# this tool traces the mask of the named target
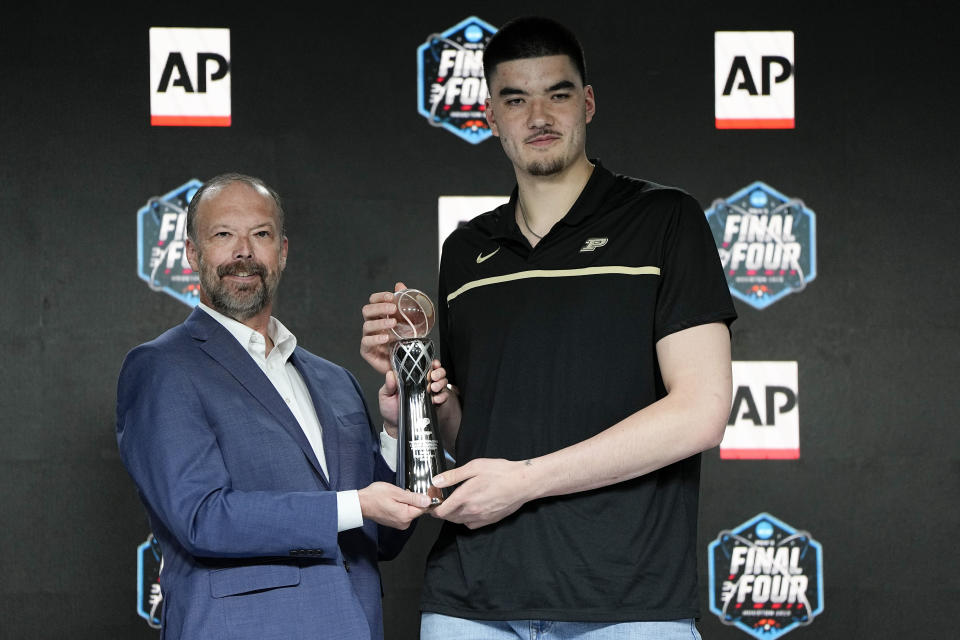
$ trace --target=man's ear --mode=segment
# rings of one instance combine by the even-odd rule
[[[596,101],[594,91],[592,85],[586,85],[584,88],[584,95],[586,118],[586,123],[590,123],[596,113]]]
[[[200,269],[199,262],[199,252],[195,243],[188,237],[185,239],[185,247],[187,259],[194,272],[199,273]]]
[[[494,136],[499,137],[498,129],[496,123],[495,116],[491,107],[491,102],[489,98],[485,99],[485,108],[484,112],[486,120],[489,126],[491,131]]]

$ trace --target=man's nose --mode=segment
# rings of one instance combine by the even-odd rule
[[[549,106],[545,101],[538,99],[534,99],[531,103],[531,107],[529,111],[528,124],[529,128],[542,128],[553,124],[549,110]]]
[[[236,259],[247,259],[253,257],[253,246],[249,237],[245,236],[239,236],[234,249],[234,254]]]

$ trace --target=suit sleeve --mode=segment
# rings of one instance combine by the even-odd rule
[[[153,516],[159,519],[190,555],[204,557],[310,556],[336,558],[338,553],[336,491],[242,491],[234,489],[216,434],[208,423],[202,398],[194,381],[182,365],[155,346],[141,346],[130,353],[123,364],[118,382],[117,437],[122,459]]]
[[[387,526],[377,525],[378,551],[379,560],[390,560],[397,556],[402,548],[413,532],[416,524],[416,520],[405,530],[398,530]],[[373,432],[377,431],[371,426],[375,424],[370,418],[369,410],[358,382],[351,372],[346,371],[358,395],[363,401],[374,442],[374,474],[375,480],[392,484],[396,484],[396,472],[391,469],[381,454],[379,446],[379,437]]]

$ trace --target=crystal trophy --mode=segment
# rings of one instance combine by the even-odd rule
[[[398,321],[392,330],[399,340],[394,344],[391,360],[392,367],[397,377],[399,393],[397,469],[397,485],[413,492],[430,496],[432,506],[438,505],[447,497],[449,490],[435,487],[431,479],[445,470],[445,455],[438,431],[439,427],[433,403],[429,375],[434,357],[434,343],[426,337],[434,325],[435,316],[433,303],[422,291],[407,289],[393,294],[397,309],[393,317]]]

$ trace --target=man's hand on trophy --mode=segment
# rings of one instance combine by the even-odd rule
[[[460,467],[450,469],[433,478],[433,485],[443,488],[460,484],[444,501],[431,512],[433,516],[465,525],[471,530],[500,521],[514,512],[532,497],[527,494],[527,490],[532,484],[528,461],[521,462],[498,459],[477,458]]]
[[[391,370],[385,374],[385,381],[378,392],[379,409],[383,420],[383,427],[389,436],[395,439],[398,437],[399,395],[398,386],[395,373]]]
[[[438,407],[446,403],[451,396],[451,388],[446,377],[446,372],[439,360],[432,360],[432,370],[429,375],[431,380],[430,387],[432,394],[432,401],[434,405]]]
[[[399,390],[395,373],[391,370],[385,374],[385,382],[378,391],[379,409],[384,421],[384,428],[391,437],[396,438],[399,407]],[[429,374],[430,380],[430,389],[432,393],[432,402],[438,407],[447,402],[451,395],[445,371],[438,360],[432,360],[432,369]]]
[[[371,519],[379,524],[402,530],[407,529],[412,521],[424,513],[431,503],[430,499],[427,495],[414,493],[384,482],[375,482],[358,491],[362,515],[365,519]]]
[[[396,321],[392,316],[397,310],[393,292],[379,292],[371,294],[369,303],[362,308],[362,315],[364,320],[360,351],[363,358],[378,372],[385,374],[391,370],[391,358],[392,344],[398,339],[391,329],[396,326]],[[398,292],[407,288],[401,281],[395,284],[394,292]]]

